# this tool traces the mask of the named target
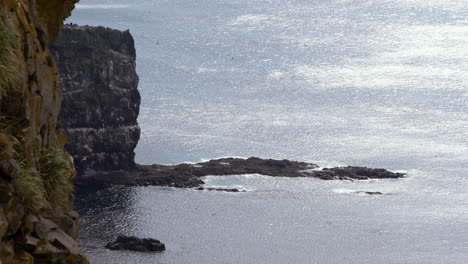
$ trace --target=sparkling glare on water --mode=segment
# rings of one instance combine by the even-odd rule
[[[77,207],[83,216],[82,244],[94,263],[424,263],[467,263],[468,256],[468,118],[468,0],[297,0],[293,1],[267,0],[150,0],[128,1],[81,0],[70,21],[78,24],[101,25],[131,31],[136,41],[142,103],[139,121],[142,128],[142,137],[136,152],[139,163],[174,163],[228,156],[256,156],[316,162],[323,166],[362,165],[407,171],[410,178],[395,181],[343,182],[323,182],[318,180],[270,178],[251,176],[207,179],[208,185],[242,187],[247,193],[230,194],[156,188],[119,188],[77,196]],[[114,253],[101,248],[118,233],[155,237],[167,242],[168,252],[156,256],[132,253]],[[380,191],[389,195],[371,196],[359,191]]]

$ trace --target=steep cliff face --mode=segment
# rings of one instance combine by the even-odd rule
[[[71,157],[62,150],[66,140],[60,132],[57,123],[62,97],[59,85],[58,72],[54,59],[48,49],[48,45],[55,37],[65,18],[69,15],[77,0],[0,0],[0,181],[0,263],[88,263],[75,242],[78,233],[79,221],[77,213],[72,210],[73,200],[73,190],[72,181],[75,173]]]
[[[130,33],[102,27],[67,25],[61,31],[58,40],[51,45],[51,49],[58,63],[64,95],[63,105],[61,115],[61,122],[69,139],[66,149],[74,158],[79,175],[90,171],[127,170],[135,168],[134,157],[134,151],[140,136],[140,129],[137,122],[140,103],[140,95],[137,89],[138,83],[138,77],[136,73],[134,40]]]

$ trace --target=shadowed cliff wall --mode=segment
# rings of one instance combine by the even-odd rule
[[[61,122],[69,139],[65,148],[74,158],[79,174],[95,171],[128,170],[135,168],[134,150],[140,137],[140,129],[137,122],[140,103],[140,95],[137,89],[138,85],[138,78],[136,71],[134,39],[128,31],[122,31],[101,27],[66,25],[61,31],[58,39],[50,46],[59,66],[60,76],[64,97],[61,113]]]
[[[61,105],[62,97],[58,76],[58,70],[53,57],[49,51],[48,45],[56,36],[65,18],[69,16],[77,0],[0,0],[0,87],[0,263],[88,263],[75,241],[78,235],[79,221],[77,213],[72,210],[73,200],[73,190],[72,181],[75,174],[71,157],[62,150],[66,140],[57,123]]]

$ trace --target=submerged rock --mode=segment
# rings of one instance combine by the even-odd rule
[[[372,191],[363,191],[361,192],[357,192],[359,193],[363,193],[369,195],[383,195],[383,194],[382,192]]]
[[[165,251],[165,245],[158,240],[154,239],[143,239],[132,236],[127,236],[120,235],[114,242],[108,243],[105,247],[111,250],[126,250],[142,252],[160,252]]]
[[[196,190],[204,191],[203,190],[209,191],[213,191],[230,192],[236,193],[241,192],[245,192],[247,191],[243,190],[242,191],[236,188],[220,188],[204,187],[198,187]]]

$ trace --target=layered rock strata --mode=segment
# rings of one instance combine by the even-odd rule
[[[79,175],[95,171],[130,170],[135,168],[134,157],[134,151],[140,136],[140,129],[137,122],[140,103],[140,95],[137,89],[139,80],[136,71],[134,39],[128,31],[122,31],[101,27],[79,26],[70,24],[64,26],[57,41],[50,46],[58,63],[64,100],[60,118],[69,141],[64,148],[73,156]]]
[[[72,181],[75,174],[71,157],[62,150],[66,140],[57,123],[61,105],[62,97],[58,76],[58,70],[53,57],[48,48],[48,44],[54,40],[65,18],[69,16],[77,0],[0,0],[0,182],[0,263],[73,263],[80,264],[88,262],[81,252],[75,240],[78,236],[79,224],[78,214],[72,210],[73,204],[73,188]]]

